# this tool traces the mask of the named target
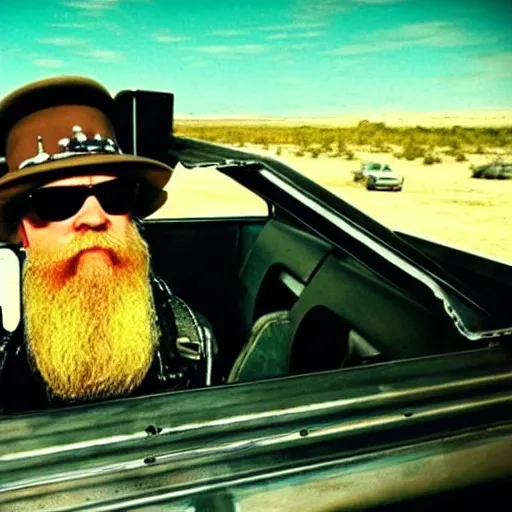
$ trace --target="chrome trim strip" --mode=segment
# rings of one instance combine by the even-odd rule
[[[204,336],[205,355],[206,363],[206,367],[205,386],[212,386],[212,372],[213,358],[212,341],[212,337],[211,333],[209,329],[203,326]]]
[[[285,432],[268,435],[257,435],[252,438],[234,441],[212,443],[205,447],[178,450],[172,453],[165,453],[154,456],[153,466],[219,454],[234,453],[250,455],[251,451],[271,447],[277,448],[281,445],[285,445],[291,442],[298,442],[302,439],[307,439],[308,443],[314,440],[323,441],[334,437],[352,435],[368,431],[377,428],[397,428],[401,425],[413,423],[420,423],[443,416],[450,417],[454,414],[475,411],[483,407],[504,406],[512,404],[512,396],[508,393],[503,393],[491,399],[485,399],[477,398],[463,401],[453,400],[449,403],[428,408],[424,406],[417,409],[412,409],[413,413],[409,416],[399,409],[394,413],[387,413],[369,418],[352,419],[346,422],[342,421],[308,430],[307,438],[304,437],[300,428],[292,428]],[[0,495],[17,490],[28,489],[45,485],[83,480],[100,474],[107,475],[117,472],[138,469],[148,467],[145,459],[137,458],[121,462],[82,469],[72,470],[49,476],[28,479],[6,484],[0,486]]]
[[[280,275],[280,279],[283,284],[299,298],[305,287],[305,285],[294,277],[286,272],[283,271]]]
[[[253,420],[269,419],[274,420],[278,419],[283,420],[287,417],[292,417],[299,414],[326,413],[331,412],[337,409],[352,406],[361,406],[375,401],[375,394],[365,396],[340,398],[335,400],[248,413],[225,417],[207,421],[194,421],[170,427],[165,427],[160,431],[159,436],[197,430],[204,428],[232,426]],[[0,456],[0,463],[10,461],[42,456],[55,453],[61,453],[88,448],[132,441],[149,437],[146,431],[141,431],[128,434],[98,438],[85,441],[23,451],[15,451]],[[418,387],[411,390],[389,389],[389,386],[378,385],[379,401],[408,399],[413,400],[427,392],[434,394],[441,393],[446,389],[446,383]],[[451,384],[450,389],[451,394],[460,393],[473,387],[485,386],[489,384],[489,376],[467,378]],[[508,385],[512,382],[512,371],[508,371],[492,377],[494,385],[502,384]],[[491,400],[497,404],[507,402],[511,397],[507,395],[502,395]],[[472,403],[468,400],[460,403],[459,409],[465,410]],[[481,403],[478,398],[473,401],[473,405]]]

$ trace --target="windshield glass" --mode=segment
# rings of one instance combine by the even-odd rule
[[[512,173],[512,67],[511,2],[458,0],[449,3],[429,0],[403,1],[399,0],[377,1],[347,0],[316,2],[305,0],[247,3],[230,0],[212,5],[202,1],[170,2],[163,0],[109,0],[26,2],[21,10],[19,2],[8,0],[2,3],[3,32],[1,44],[2,74],[0,97],[33,80],[58,75],[83,75],[98,80],[114,93],[125,88],[167,91],[175,94],[175,133],[246,149],[282,160],[392,229],[412,233],[501,259],[512,261]],[[358,176],[362,162],[374,162],[370,169],[391,170],[401,178],[386,190]],[[486,165],[495,161],[503,162],[502,170]],[[216,198],[216,190],[209,188],[207,194]],[[219,204],[225,206],[225,195],[220,194]],[[235,214],[245,213],[236,205]]]

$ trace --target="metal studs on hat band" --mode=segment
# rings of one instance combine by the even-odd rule
[[[26,160],[20,164],[19,169],[23,168],[30,165],[34,165],[44,163],[51,160],[51,155],[45,152],[43,142],[41,136],[37,136],[37,155],[30,159]]]
[[[64,159],[76,156],[81,156],[89,154],[119,154],[121,153],[116,143],[110,138],[104,138],[98,133],[91,137],[85,134],[80,126],[77,125],[72,127],[73,136],[70,138],[66,137],[59,140],[58,145],[62,148],[61,153],[49,154],[44,151],[43,140],[39,135],[37,139],[37,155],[22,161],[18,168],[20,169],[52,161]]]

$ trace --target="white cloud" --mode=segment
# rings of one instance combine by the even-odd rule
[[[65,6],[72,7],[77,9],[88,10],[102,10],[109,9],[122,4],[149,4],[154,3],[154,0],[62,0],[61,4]]]
[[[273,31],[282,32],[290,30],[303,30],[323,28],[327,25],[325,22],[301,22],[299,23],[292,23],[281,25],[277,25],[265,26],[259,27],[259,30],[264,31]]]
[[[341,13],[346,11],[350,6],[351,2],[347,2],[346,0],[318,0],[314,1],[308,0],[296,0],[294,8],[292,6],[293,17],[298,20],[308,21],[328,19]]]
[[[66,0],[62,2],[63,6],[74,8],[81,11],[102,11],[110,9],[119,5],[119,0]]]
[[[261,45],[254,45],[248,44],[246,45],[211,45],[199,47],[197,49],[198,52],[208,54],[221,56],[228,57],[238,57],[248,55],[261,54],[266,50],[265,46]]]
[[[379,5],[380,4],[385,4],[402,3],[410,0],[348,0],[354,3],[371,4]]]
[[[375,43],[355,44],[349,44],[339,48],[330,50],[326,52],[328,55],[345,56],[359,55],[363,54],[377,52],[381,53],[386,51],[390,51],[399,49],[409,45],[409,43],[400,41],[376,41]]]
[[[483,80],[491,78],[493,79],[512,78],[512,52],[501,52],[499,53],[479,56],[474,59],[475,74]]]
[[[79,54],[100,62],[111,62],[118,61],[122,57],[121,53],[115,51],[109,50],[104,50],[98,49],[94,50],[84,51]]]
[[[71,37],[56,37],[52,38],[38,39],[39,43],[55,46],[61,46],[68,47],[85,45],[86,41],[79,39]]]
[[[156,42],[163,43],[173,43],[185,41],[190,39],[187,37],[176,36],[166,35],[158,35],[154,38]]]
[[[303,41],[301,42],[291,43],[286,45],[285,49],[293,52],[305,50],[305,49],[314,47],[318,47],[319,43],[317,41],[311,42],[313,41]]]
[[[423,22],[425,23],[406,24],[392,29],[380,30],[367,33],[361,43],[348,44],[325,53],[332,55],[347,56],[398,50],[402,48],[417,46],[452,47],[476,45],[492,41],[487,38],[470,34],[453,22],[441,21]]]
[[[213,32],[212,31],[212,35],[222,37],[233,37],[247,35],[248,31],[237,29],[220,29],[222,30],[217,30]]]
[[[271,34],[265,37],[267,38],[265,39],[272,40],[296,39],[302,39],[315,38],[321,36],[323,32],[315,31],[308,31],[310,32],[288,33],[281,33]]]
[[[63,62],[61,60],[55,59],[51,59],[43,58],[41,59],[37,59],[33,62],[37,67],[46,68],[59,68],[62,66]]]
[[[134,4],[134,3],[147,4],[153,3],[153,0],[61,0],[61,4],[65,7],[74,9],[82,14],[92,16],[100,16],[105,12],[113,9],[127,3]]]
[[[294,57],[291,53],[287,52],[282,52],[284,53],[273,53],[269,55],[268,59],[272,62],[277,62],[280,64],[292,64],[296,61],[294,61]]]
[[[52,28],[66,28],[83,29],[87,29],[91,28],[89,24],[83,23],[50,23],[46,25]]]
[[[310,21],[315,20],[328,19],[347,11],[356,9],[362,5],[381,5],[397,3],[401,3],[410,0],[318,0],[314,1],[310,0],[296,0],[292,7],[293,17],[298,20]]]
[[[417,43],[428,44],[438,46],[457,46],[474,39],[460,27],[453,22],[443,21],[433,21],[431,22],[405,24],[396,28],[377,31],[372,34],[372,38],[393,40],[397,41],[401,40],[411,43]]]

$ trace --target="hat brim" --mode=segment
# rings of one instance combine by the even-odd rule
[[[9,172],[0,179],[0,240],[6,240],[12,235],[11,230],[6,225],[6,215],[10,204],[17,199],[27,194],[32,190],[49,182],[69,177],[93,174],[101,174],[135,178],[148,187],[142,198],[143,204],[138,205],[137,209],[141,216],[149,215],[158,209],[165,201],[166,193],[162,190],[168,182],[173,172],[172,168],[161,162],[148,158],[122,154],[95,154],[91,155],[75,156],[68,158],[35,165],[13,172]]]

